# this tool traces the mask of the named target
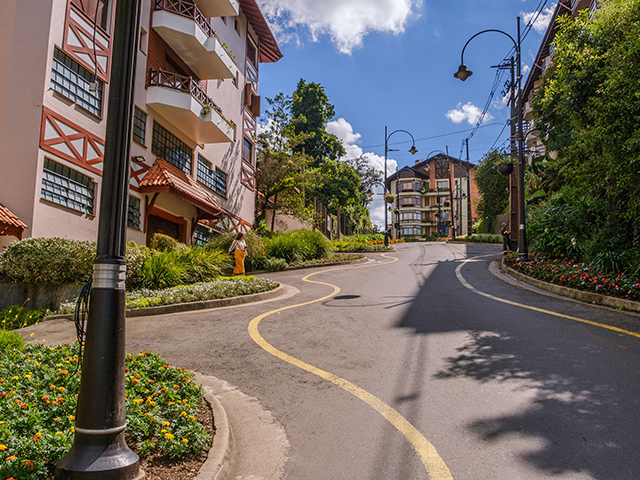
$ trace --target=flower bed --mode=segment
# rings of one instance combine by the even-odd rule
[[[566,258],[558,259],[549,258],[537,253],[529,253],[529,261],[523,262],[517,260],[517,254],[510,254],[505,259],[508,266],[528,276],[544,281],[580,290],[588,291],[610,296],[634,300],[640,300],[640,281],[636,278],[630,278],[623,274],[610,274],[600,271],[581,263],[570,260]]]
[[[72,446],[76,407],[81,373],[78,369],[77,346],[64,345],[56,347],[46,347],[42,345],[26,345],[24,349],[0,352],[0,409],[2,416],[0,423],[0,479],[28,480],[45,479],[52,475],[55,464]],[[193,374],[182,368],[171,367],[156,354],[142,352],[138,355],[128,355],[126,359],[126,436],[128,444],[142,457],[161,452],[170,458],[199,454],[211,444],[211,437],[196,419],[200,403],[203,399],[202,388],[193,381]]]

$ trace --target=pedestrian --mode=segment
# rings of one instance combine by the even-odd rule
[[[245,275],[244,261],[247,254],[247,246],[245,241],[243,232],[239,232],[234,240],[231,245],[228,252],[230,253],[234,252],[235,264],[233,275]]]
[[[501,232],[503,239],[503,254],[505,255],[509,253],[511,249],[510,246],[510,232],[507,227],[506,223],[503,222],[501,228]]]

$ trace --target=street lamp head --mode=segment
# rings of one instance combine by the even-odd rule
[[[418,151],[418,149],[414,146],[416,145],[412,145],[411,149],[408,151],[413,155],[415,155]]]
[[[462,81],[464,81],[473,74],[473,72],[469,70],[465,64],[461,64],[459,67],[458,71],[454,74],[454,77],[459,79]]]

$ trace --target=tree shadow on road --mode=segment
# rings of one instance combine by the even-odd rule
[[[487,299],[465,289],[454,279],[458,261],[440,263],[424,283],[410,308],[396,326],[422,336],[453,332],[465,334],[468,341],[446,360],[446,366],[431,377],[446,396],[447,380],[465,378],[484,384],[510,382],[514,389],[523,389],[530,398],[528,405],[514,414],[511,408],[508,414],[479,418],[467,427],[482,441],[497,443],[515,437],[535,439],[538,447],[518,453],[524,461],[546,476],[574,473],[604,480],[636,479],[640,477],[640,414],[640,379],[637,355],[630,354],[630,349],[639,350],[633,343],[629,349],[630,340],[592,327],[575,324]],[[509,288],[486,272],[485,279],[478,269],[487,268],[487,264],[479,265],[474,273],[477,288],[494,293]],[[496,398],[489,399],[499,406],[502,399],[496,393]],[[419,372],[425,366],[417,366]]]

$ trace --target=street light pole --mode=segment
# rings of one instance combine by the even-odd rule
[[[469,140],[467,137],[466,142],[466,159],[467,181],[467,226],[468,230],[467,231],[467,235],[472,235],[472,226],[473,222],[471,214],[471,187],[470,183],[471,179],[470,172],[469,149],[469,145],[468,142]]]
[[[139,467],[139,458],[127,445],[125,439],[125,283],[126,268],[125,253],[127,210],[130,164],[130,150],[135,72],[141,9],[140,0],[118,0],[116,7],[104,161],[96,260],[93,266],[93,279],[87,326],[85,353],[82,365],[82,376],[78,400],[73,447],[56,465],[55,480],[129,480],[142,478],[144,474]]]
[[[528,261],[528,253],[526,235],[525,204],[524,199],[524,175],[523,126],[522,122],[523,114],[523,104],[521,82],[522,78],[521,65],[521,44],[520,17],[517,17],[517,40],[507,33],[501,30],[491,29],[484,30],[473,35],[465,44],[461,53],[461,63],[458,70],[454,75],[454,77],[464,81],[471,76],[473,72],[468,69],[464,62],[464,52],[471,40],[480,35],[489,32],[493,32],[500,33],[506,36],[513,42],[516,52],[517,77],[516,82],[512,82],[512,101],[516,101],[518,166],[518,176],[517,180],[518,190],[518,221],[519,225],[518,248],[518,260],[524,261]],[[511,68],[513,68],[513,58],[511,61]],[[517,87],[517,93],[514,91]]]
[[[388,142],[390,137],[394,134],[398,132],[404,132],[411,136],[412,140],[412,146],[409,151],[412,155],[418,152],[417,148],[415,146],[415,140],[412,134],[405,130],[394,130],[391,134],[387,134],[388,129],[386,125],[385,128],[384,158],[384,193],[387,194],[387,159],[389,151],[396,151],[396,150],[388,148]],[[388,222],[388,218],[386,202],[386,197],[385,195],[384,203],[385,209],[385,233],[384,244],[387,248],[389,244],[388,233],[389,227]]]

